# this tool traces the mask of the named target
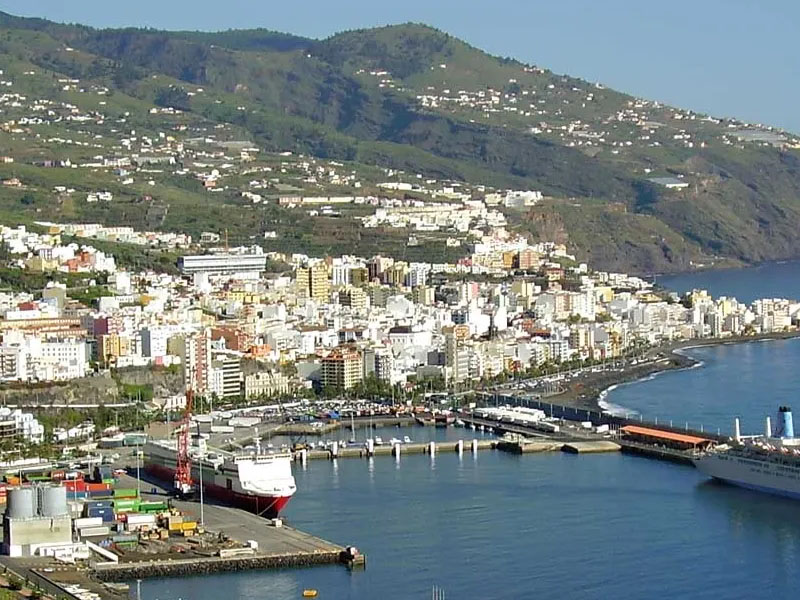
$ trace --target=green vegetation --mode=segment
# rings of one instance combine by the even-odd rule
[[[106,170],[42,168],[31,163],[43,160],[90,161],[98,154],[114,155],[117,132],[129,129],[152,137],[178,130],[221,140],[247,140],[267,152],[287,151],[342,162],[359,173],[367,189],[385,175],[376,165],[440,180],[457,180],[499,188],[538,189],[551,198],[531,211],[506,211],[512,227],[533,237],[565,242],[583,259],[603,268],[645,271],[684,270],[695,264],[788,258],[800,254],[800,154],[789,147],[739,141],[729,132],[742,124],[707,119],[509,59],[490,56],[443,32],[416,23],[345,32],[320,41],[260,29],[218,32],[168,32],[140,29],[102,30],[0,14],[0,49],[6,59],[5,72],[26,95],[66,102],[106,116],[73,129],[66,123],[48,125],[46,135],[28,136],[0,131],[0,152],[14,155],[16,163],[0,166],[0,178],[19,177],[25,187],[0,190],[0,220],[10,223],[54,220],[127,224],[140,230],[175,230],[193,235],[228,228],[233,243],[258,243],[271,250],[317,254],[351,252],[370,254],[380,251],[409,259],[453,260],[461,253],[445,247],[443,238],[433,237],[409,248],[405,232],[354,227],[355,212],[336,218],[315,218],[270,204],[253,206],[241,199],[246,177],[231,178],[221,191],[208,193],[197,178],[159,169],[124,186]],[[174,254],[111,244],[121,265],[174,271]],[[682,176],[690,187],[672,191],[647,180],[656,175]],[[113,203],[85,203],[85,193],[102,189],[114,193]],[[87,92],[53,83],[64,77],[79,79]],[[318,185],[313,193],[350,193],[354,190]],[[181,113],[150,113],[154,106],[180,109]],[[274,200],[282,191],[277,184],[263,191]],[[55,185],[73,188],[76,192],[54,194]],[[263,241],[265,231],[276,231],[276,239]],[[301,176],[296,189],[309,189]]]

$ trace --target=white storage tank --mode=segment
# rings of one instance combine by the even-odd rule
[[[45,486],[39,488],[39,515],[46,517],[55,517],[68,515],[69,511],[67,503],[67,499],[66,488],[62,486]]]
[[[29,487],[23,488],[13,488],[9,490],[7,498],[7,514],[10,519],[22,519],[31,518],[35,516],[37,512],[37,502],[36,489]]]

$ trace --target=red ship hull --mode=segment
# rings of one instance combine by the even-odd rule
[[[204,493],[211,497],[266,518],[276,518],[287,504],[292,496],[261,496],[242,494],[218,485],[204,481]],[[153,464],[145,465],[145,470],[160,479],[167,481],[173,481],[175,476],[175,470],[165,466]]]

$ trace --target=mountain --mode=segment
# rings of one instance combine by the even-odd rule
[[[98,29],[0,14],[0,52],[16,61],[61,77],[107,87],[121,106],[180,108],[201,122],[227,126],[269,152],[290,151],[371,168],[375,166],[500,189],[534,189],[543,191],[547,199],[529,210],[506,210],[507,217],[515,230],[566,241],[580,256],[601,267],[645,272],[685,270],[697,264],[736,264],[800,256],[800,144],[795,136],[773,128],[711,117],[645,100],[511,59],[493,57],[445,33],[423,25],[409,24],[344,32],[320,41],[262,29],[216,32],[172,32],[138,29]],[[0,136],[0,150],[14,145]]]

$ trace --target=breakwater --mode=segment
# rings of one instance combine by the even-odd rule
[[[210,573],[303,567],[346,563],[341,551],[320,551],[318,552],[299,552],[282,554],[223,558],[217,557],[182,559],[169,558],[165,559],[114,564],[100,564],[95,566],[94,576],[101,581],[121,581],[159,577],[168,577],[212,574]]]

